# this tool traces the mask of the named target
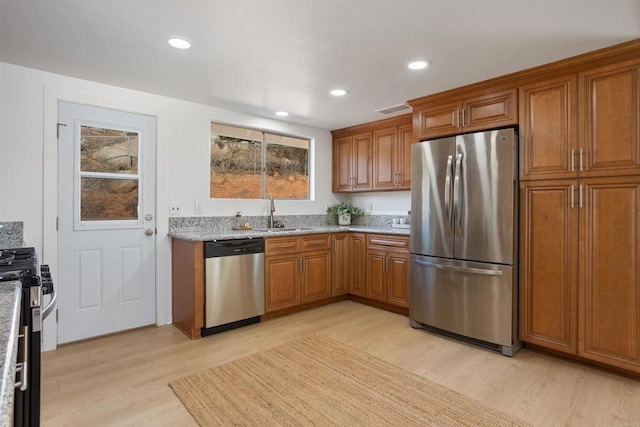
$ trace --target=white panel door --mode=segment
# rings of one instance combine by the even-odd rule
[[[155,165],[156,121],[153,117],[69,103],[59,102],[58,191],[59,202],[58,249],[58,344],[80,340],[155,323]]]

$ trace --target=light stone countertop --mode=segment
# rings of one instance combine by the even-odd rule
[[[0,391],[0,425],[5,426],[10,426],[13,422],[13,408],[15,388],[14,389],[20,318],[22,290],[20,282],[16,281],[0,283],[0,365],[2,372]]]
[[[288,227],[283,231],[266,231],[266,229],[242,230],[230,230],[226,231],[203,229],[174,230],[167,233],[170,237],[188,241],[202,241],[225,240],[248,238],[271,237],[299,235],[324,233],[355,232],[384,234],[409,236],[410,232],[409,228],[398,228],[374,226],[362,226],[353,225],[349,226],[330,226]]]

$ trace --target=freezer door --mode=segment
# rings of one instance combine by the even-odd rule
[[[453,169],[455,153],[455,137],[451,137],[412,144],[411,225],[411,233],[410,244],[412,253],[444,257],[453,257],[453,213],[452,209]]]
[[[477,263],[412,255],[410,277],[410,299],[409,316],[411,320],[430,326],[464,336],[508,347],[512,346],[515,339],[515,309],[514,267],[491,264]]]
[[[513,128],[457,136],[456,141],[453,199],[455,219],[454,258],[489,263],[514,264],[515,252],[514,235],[516,216],[517,184],[516,153],[517,141]]]

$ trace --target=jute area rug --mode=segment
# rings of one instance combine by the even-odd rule
[[[312,335],[277,346],[247,357],[170,382],[170,387],[201,426],[494,426],[529,426],[525,422],[484,405],[479,402],[322,335]]]

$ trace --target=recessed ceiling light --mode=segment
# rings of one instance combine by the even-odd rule
[[[342,96],[346,95],[347,91],[348,90],[342,89],[335,89],[330,91],[331,95],[336,96]]]
[[[414,70],[418,70],[423,69],[428,67],[429,63],[426,61],[415,61],[408,64],[408,68]]]
[[[168,43],[173,47],[179,49],[187,49],[191,47],[191,42],[188,40],[184,38],[178,37],[173,37],[169,38]]]
[[[289,113],[285,111],[277,111],[275,114],[282,117],[285,117],[289,115]]]

